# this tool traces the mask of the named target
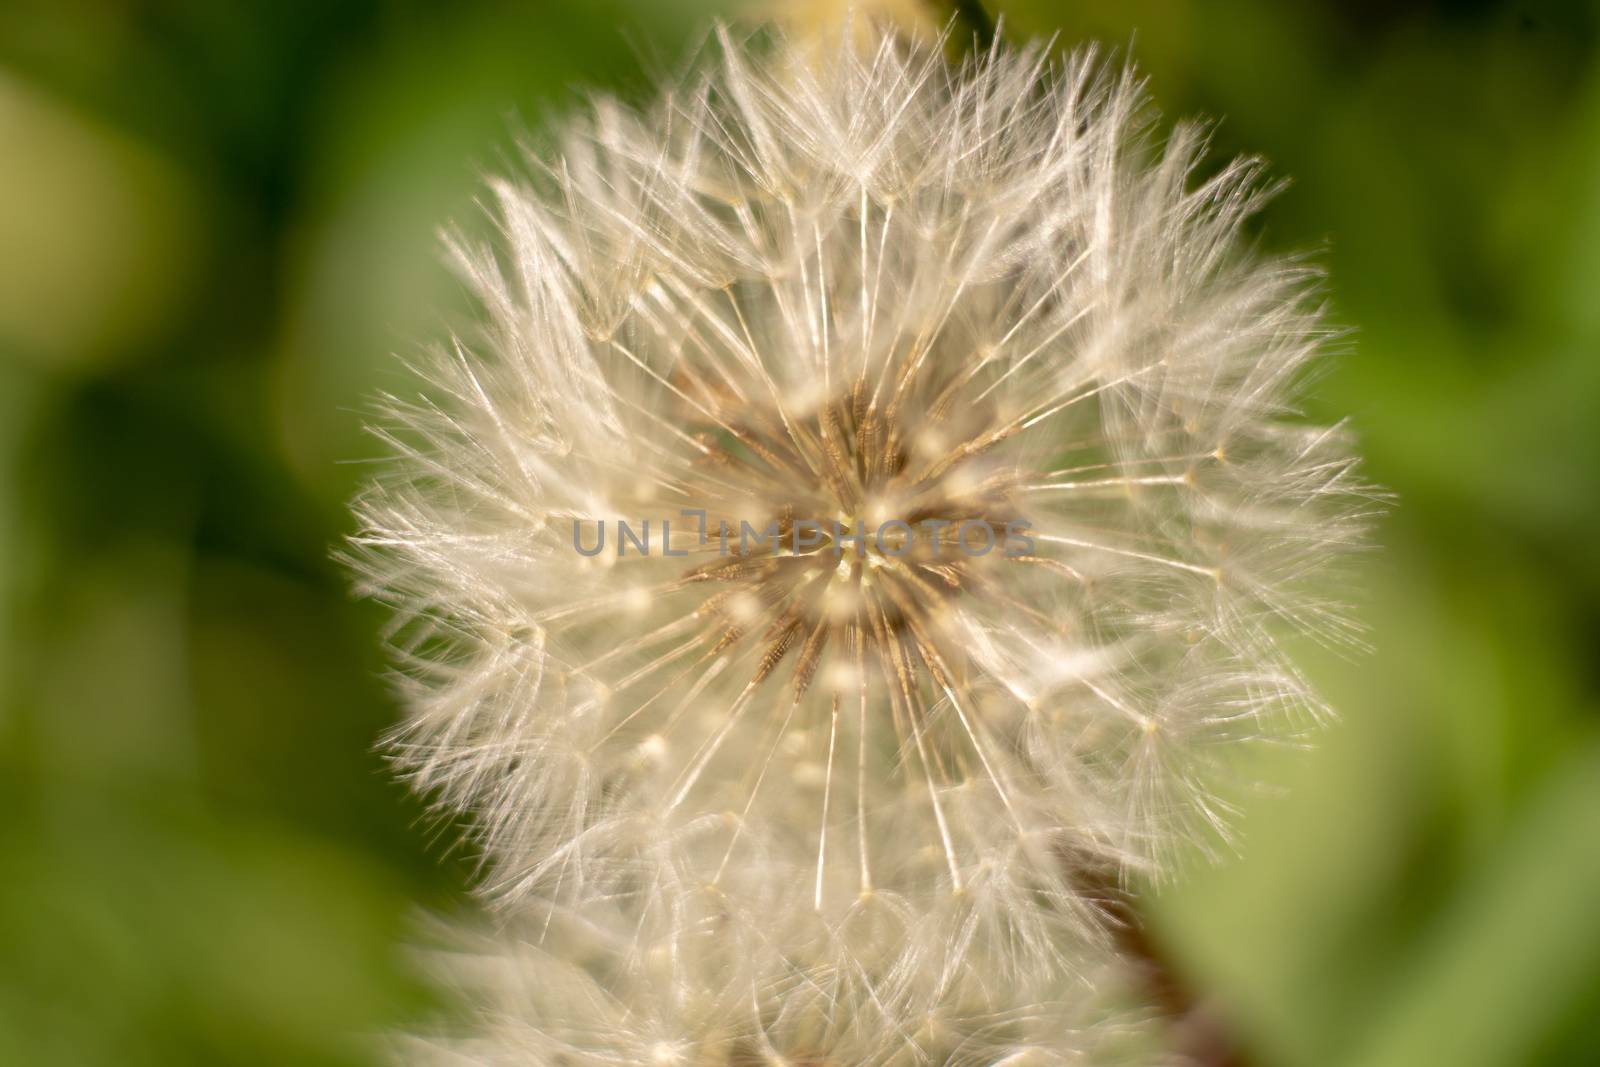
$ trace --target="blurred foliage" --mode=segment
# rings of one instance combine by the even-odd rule
[[[584,85],[638,97],[724,5],[705,0],[420,3],[404,0],[216,4],[199,0],[13,0],[0,13],[0,756],[0,1064],[358,1064],[375,1062],[374,1035],[424,1015],[436,999],[406,957],[422,909],[460,908],[469,865],[430,834],[371,746],[396,714],[380,679],[379,610],[350,600],[328,552],[349,523],[342,504],[375,448],[359,432],[363,399],[398,379],[397,353],[436,338],[463,300],[436,260],[438,226],[472,216],[477,181]],[[1258,151],[1295,181],[1260,221],[1262,244],[1316,255],[1337,320],[1357,328],[1314,401],[1321,417],[1353,416],[1375,477],[1399,495],[1366,573],[1374,655],[1353,663],[1307,647],[1304,660],[1343,714],[1314,751],[1268,751],[1248,769],[1278,790],[1241,796],[1241,855],[1154,893],[1157,928],[1183,966],[1267,1067],[1485,1067],[1600,1063],[1600,450],[1600,10],[1581,3],[990,0],[1009,37],[1053,33],[1133,53],[1166,113],[1217,115],[1216,156]]]

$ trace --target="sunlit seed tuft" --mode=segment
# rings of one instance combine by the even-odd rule
[[[800,979],[839,1012],[874,1004],[906,1034],[953,996],[1046,989],[1070,980],[1108,935],[1083,871],[1154,872],[1226,833],[1212,764],[1228,745],[1297,728],[1320,708],[1278,643],[1290,632],[1351,644],[1356,632],[1326,592],[1329,564],[1361,544],[1371,505],[1341,430],[1302,423],[1295,397],[1328,344],[1306,267],[1250,253],[1238,231],[1264,197],[1257,163],[1242,159],[1198,178],[1204,131],[1180,124],[1157,147],[1139,81],[1085,51],[1058,62],[1043,47],[995,48],[953,67],[939,50],[878,32],[831,46],[780,41],[761,51],[723,35],[707,66],[643,114],[600,100],[518,179],[492,183],[493,244],[457,239],[452,258],[484,309],[484,327],[422,364],[423,395],[391,399],[378,431],[397,459],[358,501],[354,558],[370,593],[396,608],[396,661],[410,716],[393,744],[418,789],[477,823],[489,897],[510,916],[537,907],[614,920],[605,954],[703,961],[709,972],[674,979],[697,989],[733,958],[722,994]],[[610,538],[592,557],[575,549],[573,523]]]

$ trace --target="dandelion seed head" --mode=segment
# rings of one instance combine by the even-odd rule
[[[794,953],[787,979],[750,983],[754,969],[737,968],[732,983],[707,983],[708,963],[677,950],[619,953],[616,946],[636,943],[638,932],[618,913],[579,922],[570,914],[534,918],[524,911],[489,936],[445,930],[450,948],[429,954],[430,970],[447,978],[473,1010],[429,1034],[397,1042],[392,1061],[414,1067],[472,1064],[488,1067],[518,1067],[530,1063],[558,1063],[579,1067],[633,1067],[659,1064],[698,1067],[910,1067],[919,1063],[956,1067],[1177,1066],[1177,1060],[1161,1050],[1159,1026],[1122,1004],[1130,978],[1105,959],[1094,973],[1095,991],[1081,984],[1029,990],[1024,996],[1003,979],[959,991],[938,1004],[903,1013],[896,1002],[904,996],[893,981],[880,982],[868,994],[830,1000],[808,979],[829,965],[825,954]]]
[[[1330,334],[1309,294],[1310,271],[1244,249],[1238,229],[1265,196],[1256,163],[1240,160],[1201,180],[1202,129],[1181,124],[1158,144],[1138,79],[1084,51],[1057,62],[1042,47],[996,48],[954,66],[938,50],[885,32],[830,45],[781,40],[762,52],[722,34],[705,69],[639,114],[603,99],[565,125],[558,153],[529,155],[526,176],[492,184],[496,241],[456,240],[452,259],[483,307],[483,329],[424,360],[422,395],[390,400],[380,429],[398,461],[359,498],[354,558],[369,591],[397,608],[395,645],[409,714],[394,746],[418,789],[477,823],[488,897],[500,906],[628,910],[638,959],[705,959],[714,940],[734,977],[764,988],[801,955],[807,983],[829,1004],[890,1004],[897,1034],[976,981],[1062,982],[1107,934],[1083,869],[1161,874],[1181,851],[1227,832],[1213,765],[1228,744],[1283,732],[1320,707],[1279,645],[1284,634],[1357,641],[1341,609],[1322,593],[1330,564],[1359,545],[1371,507],[1342,430],[1303,423],[1294,405]],[[617,1062],[653,1062],[666,1037]]]

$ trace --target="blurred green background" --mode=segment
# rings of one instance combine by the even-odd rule
[[[721,5],[701,0],[528,2],[8,0],[0,25],[0,1065],[372,1064],[374,1035],[420,1017],[438,1002],[407,957],[424,909],[458,910],[471,873],[388,776],[371,742],[397,715],[380,679],[379,611],[349,599],[329,548],[350,525],[343,504],[375,448],[359,431],[364,400],[399,376],[393,356],[439,336],[464,299],[436,261],[439,225],[470,214],[479,176],[508,158],[513,121],[536,129],[589,85],[638,97]],[[1317,414],[1354,417],[1374,477],[1399,495],[1364,578],[1375,656],[1354,663],[1305,654],[1344,717],[1311,751],[1269,751],[1254,770],[1279,789],[1245,796],[1240,858],[1190,875],[1153,898],[1158,936],[1264,1067],[1600,1064],[1600,132],[1599,12],[1591,4],[1142,0],[1098,3],[1007,0],[1007,33],[1131,45],[1166,113],[1218,115],[1217,153],[1258,152],[1295,180],[1258,228],[1265,246],[1315,251],[1354,343],[1318,387]]]

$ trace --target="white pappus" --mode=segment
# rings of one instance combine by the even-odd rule
[[[718,40],[713,60],[641,113],[602,98],[562,127],[556,152],[529,154],[526,175],[493,183],[498,240],[454,243],[453,258],[483,309],[484,327],[422,361],[423,395],[388,399],[379,429],[397,458],[356,502],[361,528],[350,552],[368,593],[394,605],[396,658],[409,714],[394,747],[417,788],[476,824],[489,899],[508,912],[590,916],[635,933],[622,955],[720,961],[731,991],[797,983],[847,1015],[869,1002],[903,1020],[972,996],[1028,997],[1100,967],[1103,886],[1131,871],[1161,874],[1176,852],[1226,831],[1213,765],[1230,744],[1300,728],[1319,706],[1278,645],[1286,632],[1352,642],[1354,628],[1324,595],[1329,566],[1360,544],[1373,505],[1340,429],[1307,425],[1293,406],[1329,339],[1305,266],[1253,253],[1239,231],[1265,194],[1255,162],[1237,161],[1200,180],[1203,130],[1183,124],[1158,141],[1139,81],[1086,51],[1056,61],[1045,46],[995,47],[962,62],[882,30],[847,42]],[[961,524],[1024,527],[1027,540],[976,553]],[[782,546],[724,547],[718,529],[777,530]],[[651,527],[651,552],[614,535]],[[831,525],[892,535],[840,541]],[[587,555],[601,523],[614,540]]]

